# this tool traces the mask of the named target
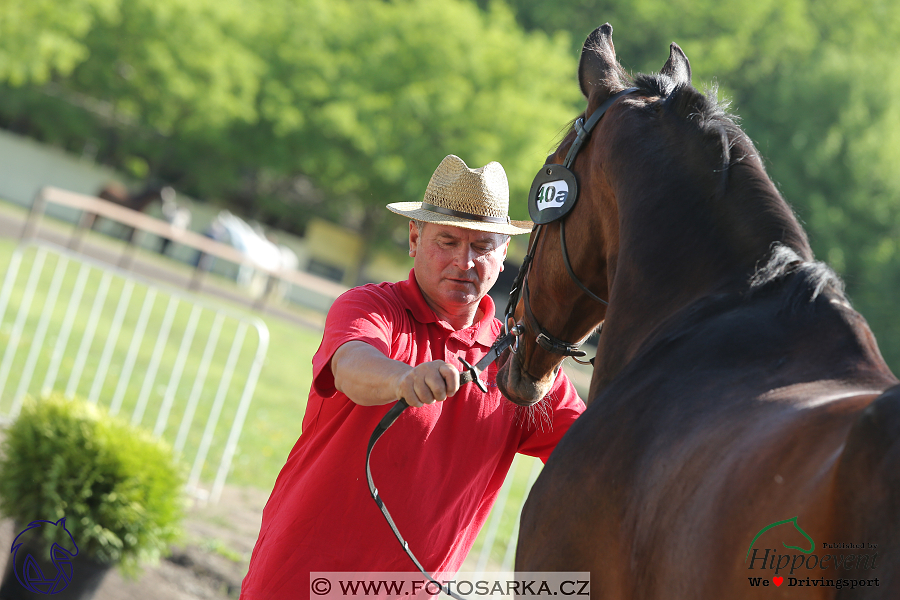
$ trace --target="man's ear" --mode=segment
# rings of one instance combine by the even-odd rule
[[[419,239],[419,232],[417,227],[414,221],[410,220],[409,225],[409,255],[411,258],[415,258]]]

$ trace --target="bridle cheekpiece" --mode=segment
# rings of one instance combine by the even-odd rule
[[[536,333],[536,343],[548,352],[572,358],[578,362],[588,364],[580,359],[587,354],[579,348],[585,340],[573,344],[559,339],[540,325],[531,309],[528,290],[527,278],[543,225],[558,221],[560,226],[560,241],[562,258],[569,276],[587,296],[604,305],[608,305],[608,301],[601,298],[585,286],[575,274],[569,261],[565,238],[564,218],[574,206],[578,197],[578,179],[571,169],[578,153],[607,110],[622,96],[638,91],[638,88],[632,87],[613,94],[585,120],[579,117],[575,123],[576,137],[569,149],[563,164],[545,164],[536,176],[531,187],[528,203],[530,218],[536,224],[528,250],[512,287],[506,309],[504,326],[508,329],[521,295],[524,301],[524,320],[530,330]],[[508,332],[518,329],[519,335],[524,331],[520,322]],[[515,343],[510,351],[515,352],[519,345]]]

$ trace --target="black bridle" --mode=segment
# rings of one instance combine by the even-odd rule
[[[563,262],[570,277],[587,296],[597,302],[607,306],[609,303],[586,287],[576,275],[569,260],[565,234],[565,216],[571,209],[577,199],[577,180],[571,170],[579,151],[607,110],[622,96],[635,92],[639,88],[628,88],[610,96],[600,107],[591,114],[586,123],[580,117],[575,123],[576,137],[569,149],[562,167],[558,165],[545,165],[535,179],[529,201],[529,209],[536,224],[526,256],[513,284],[505,314],[505,323],[507,328],[510,321],[514,321],[514,312],[521,296],[524,306],[524,322],[530,330],[536,333],[536,343],[547,352],[573,358],[577,362],[588,365],[588,361],[578,360],[587,354],[579,348],[587,338],[575,343],[570,343],[560,339],[541,326],[531,310],[527,279],[535,254],[543,225],[557,220],[560,228],[560,243]],[[565,179],[575,188],[572,195],[568,197],[562,207],[557,209],[548,217],[543,220],[535,207],[537,203],[534,196],[544,187],[538,184],[555,177]],[[511,348],[514,353],[517,349],[518,343]]]

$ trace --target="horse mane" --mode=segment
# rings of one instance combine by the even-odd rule
[[[816,299],[824,292],[828,291],[840,301],[847,302],[844,290],[844,283],[834,271],[826,264],[818,261],[805,261],[793,250],[785,245],[777,243],[773,245],[769,260],[758,269],[751,278],[748,298],[770,290],[782,282],[786,282],[785,297],[783,308],[790,314],[797,314],[805,307],[812,307]]]
[[[681,119],[693,122],[700,134],[719,146],[722,158],[721,165],[717,170],[720,175],[717,193],[720,197],[724,195],[727,187],[734,147],[738,145],[745,150],[735,161],[740,163],[749,156],[758,157],[755,147],[738,124],[738,117],[729,112],[730,101],[718,98],[718,87],[714,84],[704,93],[691,86],[675,82],[671,77],[661,74],[640,74],[634,78],[634,85],[643,93],[661,97],[662,109]]]

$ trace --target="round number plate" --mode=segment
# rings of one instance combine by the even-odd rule
[[[536,224],[545,224],[561,218],[571,210],[577,199],[577,181],[574,174],[564,166],[555,164],[547,164],[540,170],[533,181],[529,195],[528,206],[530,218]]]

